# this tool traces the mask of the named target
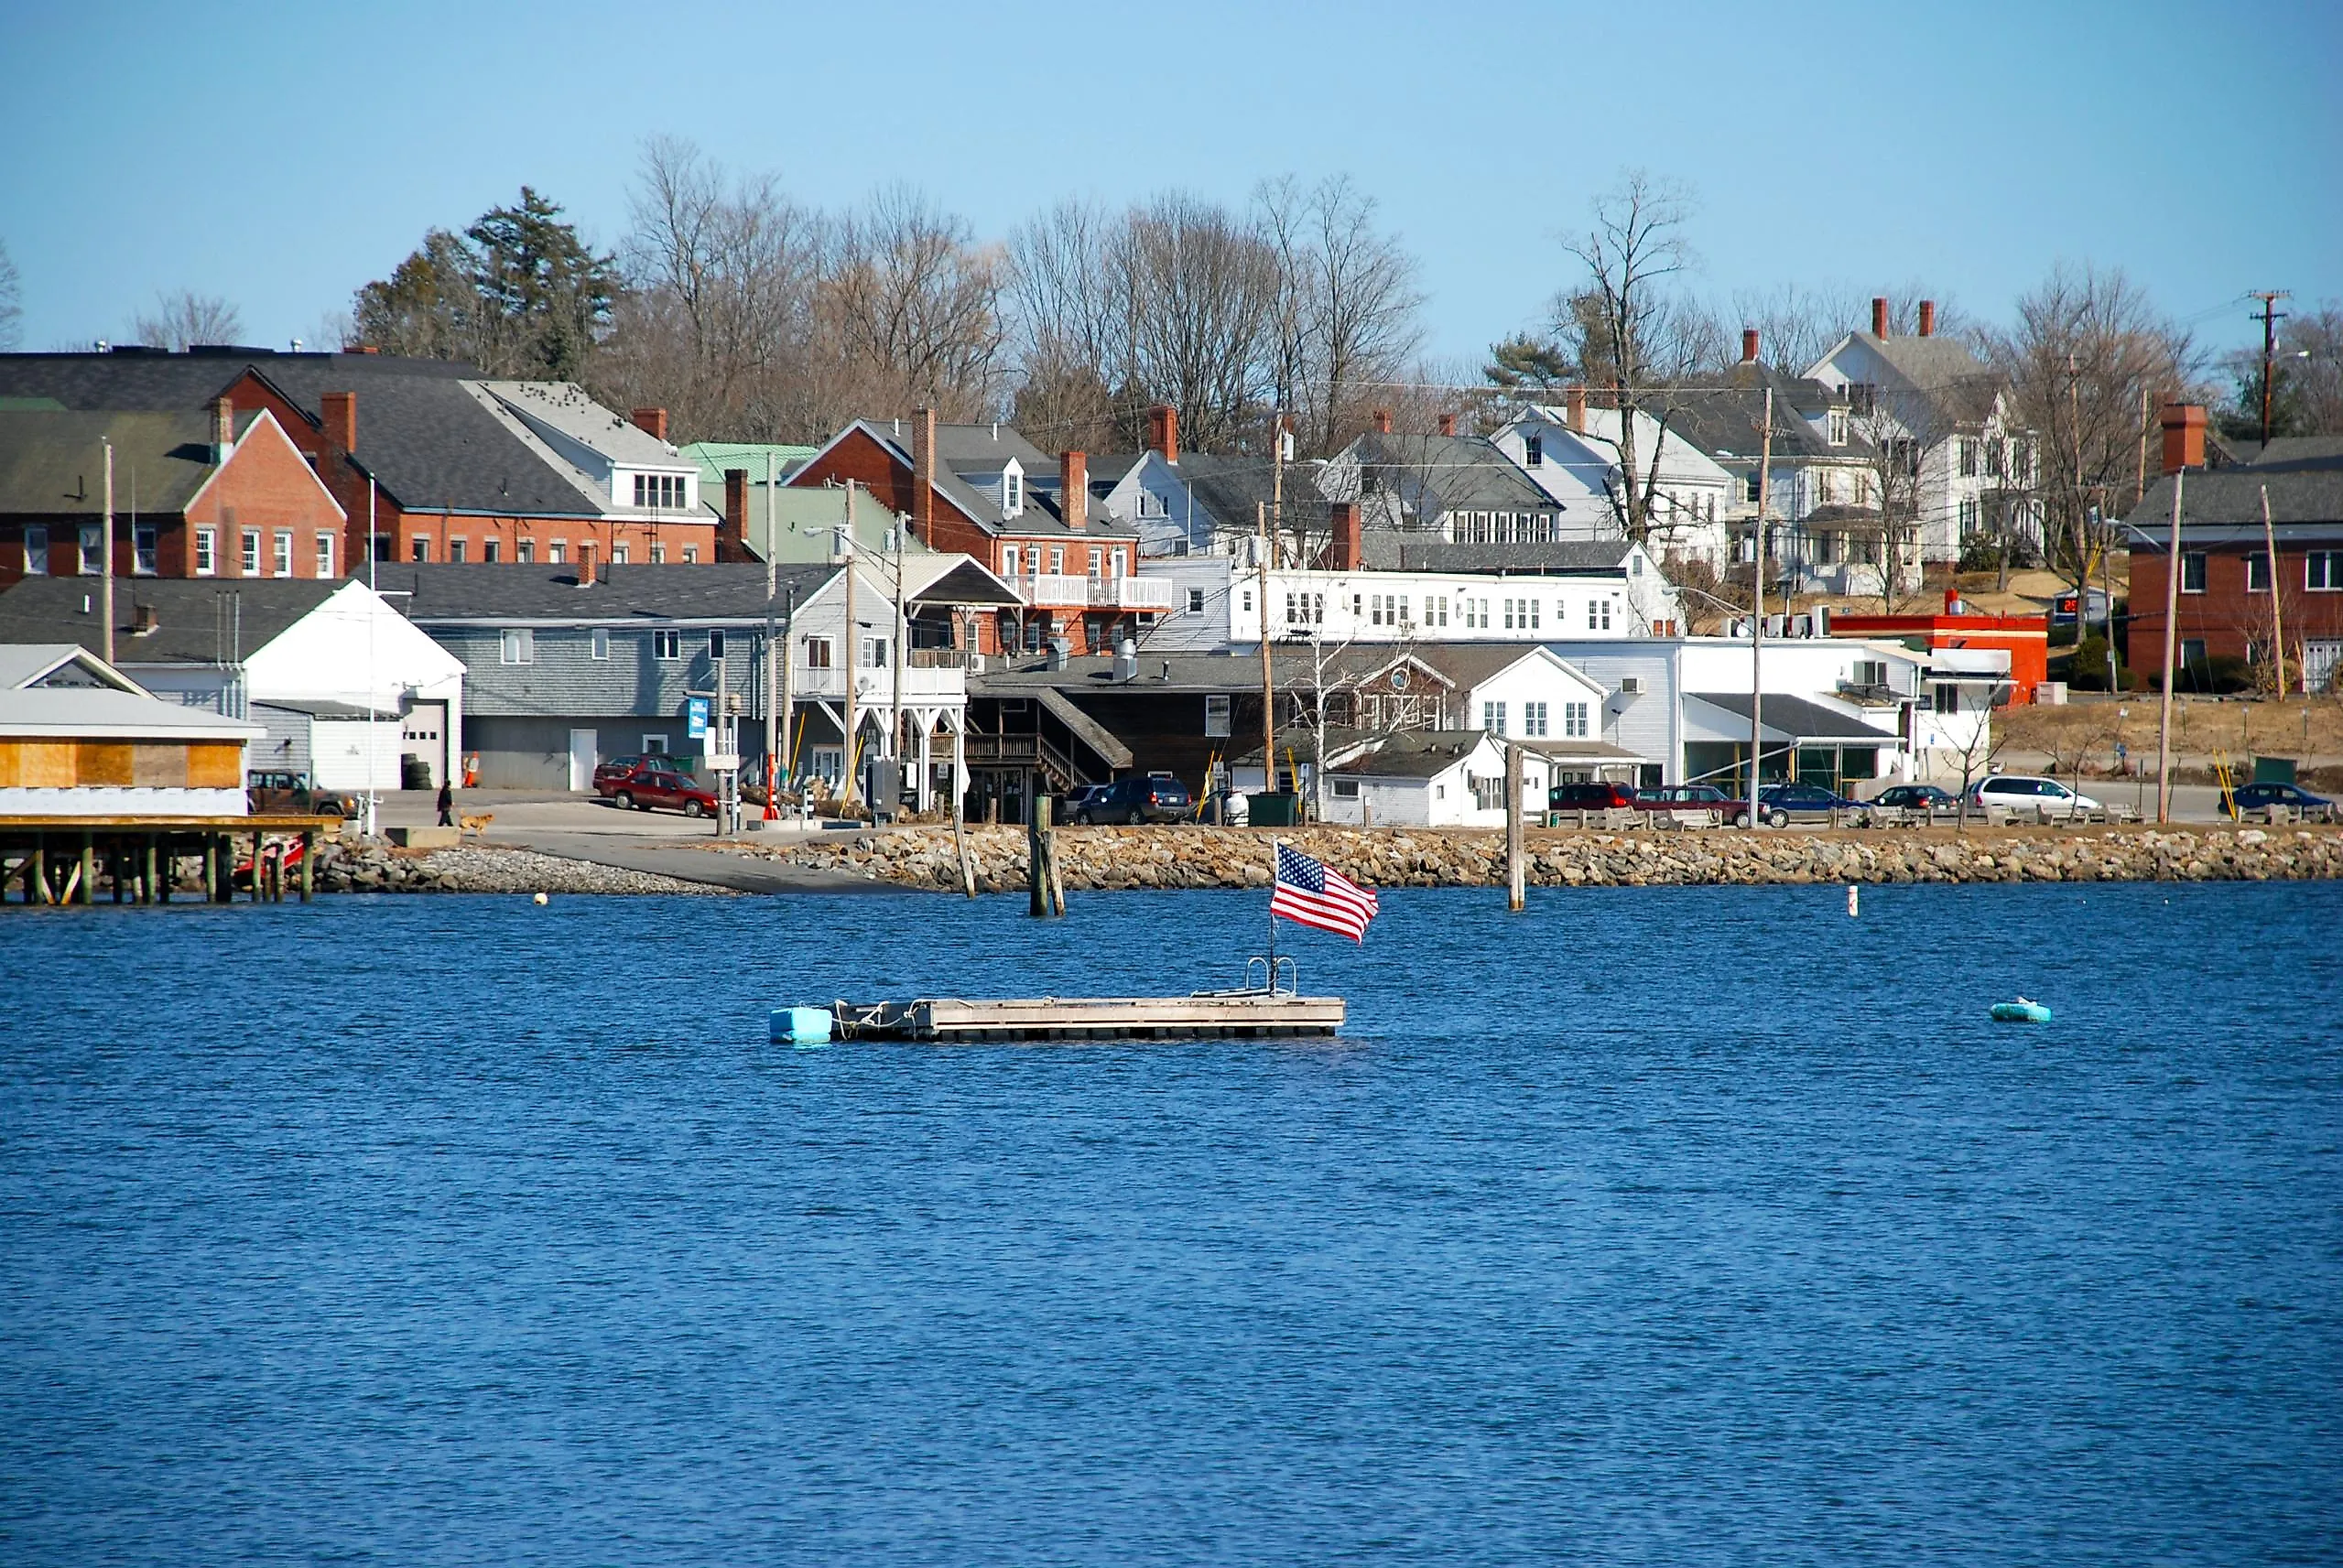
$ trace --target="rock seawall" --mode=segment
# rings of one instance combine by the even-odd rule
[[[2343,878],[2343,833],[2334,829],[2190,827],[1835,833],[1697,831],[1530,833],[1527,878],[1545,886],[2134,881],[2274,881]],[[1062,879],[1068,889],[1264,887],[1270,881],[1268,832],[1197,827],[1061,828],[1057,835]],[[1360,881],[1377,886],[1496,886],[1505,878],[1502,833],[1317,827],[1277,835]],[[805,865],[920,888],[958,889],[961,873],[949,828],[909,827],[754,851]],[[969,828],[980,891],[1022,889],[1027,855],[1023,828]]]
[[[332,842],[320,845],[314,886],[322,892],[473,892],[578,894],[694,894],[732,896],[732,889],[517,849],[471,846],[412,852],[378,844]]]

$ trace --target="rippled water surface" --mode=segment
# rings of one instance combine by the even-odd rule
[[[1353,1026],[1333,1044],[776,1048],[763,1039],[766,1006],[842,995],[1108,993],[1225,983],[1262,922],[1259,894],[1077,895],[1072,919],[1038,926],[1014,899],[563,900],[343,899],[300,906],[0,913],[0,1560],[13,1562],[729,1563],[1695,1562],[2244,1563],[2343,1559],[2343,888],[1870,888],[1853,922],[1837,888],[1541,892],[1518,917],[1493,892],[1394,892],[1365,948],[1294,932],[1307,988],[1348,995]],[[1986,1004],[2022,989],[2058,1010],[2048,1028],[1992,1025]]]

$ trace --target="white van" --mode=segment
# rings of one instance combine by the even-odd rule
[[[1980,812],[1996,806],[2023,816],[2044,814],[2062,817],[2102,809],[2101,804],[2094,798],[2076,793],[2055,780],[2039,776],[1994,774],[1976,784],[1971,793],[1971,806]]]

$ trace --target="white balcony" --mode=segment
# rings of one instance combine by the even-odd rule
[[[909,661],[902,673],[902,700],[906,702],[933,701],[956,704],[965,700],[966,676],[963,668],[925,666]],[[794,694],[801,697],[842,700],[845,695],[844,670],[836,667],[801,668],[794,672]],[[855,670],[857,703],[889,703],[893,672],[892,666]]]
[[[1133,576],[1094,577],[1030,572],[1013,580],[1027,604],[1038,608],[1087,610],[1099,609],[1169,611],[1176,604],[1177,585],[1165,579]]]

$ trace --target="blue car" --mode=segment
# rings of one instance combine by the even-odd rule
[[[2262,811],[2272,806],[2282,806],[2298,816],[2334,818],[2335,801],[2310,793],[2294,784],[2281,783],[2257,783],[2241,786],[2233,792],[2232,798],[2240,813]]]
[[[1760,791],[1759,803],[1765,825],[1780,828],[1793,821],[1828,822],[1834,819],[1868,825],[1871,813],[1867,804],[1840,795],[1825,786],[1803,784],[1786,784],[1765,787]]]

